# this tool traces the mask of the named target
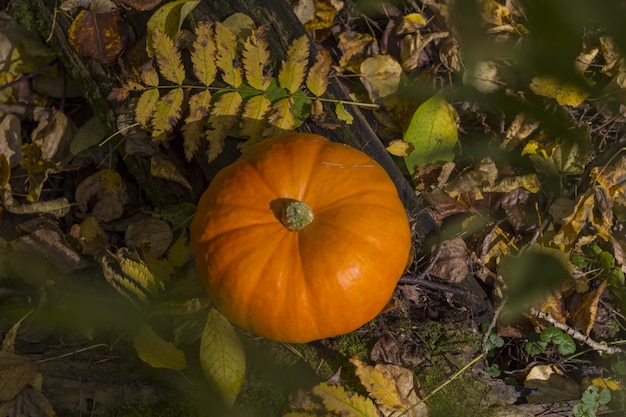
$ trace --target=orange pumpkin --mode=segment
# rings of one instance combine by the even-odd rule
[[[219,172],[201,198],[191,226],[191,242],[199,277],[217,309],[237,326],[276,341],[301,343],[351,332],[374,318],[386,305],[407,263],[411,242],[408,219],[396,188],[384,169],[363,152],[313,134],[295,133],[263,141],[253,146],[237,161]]]

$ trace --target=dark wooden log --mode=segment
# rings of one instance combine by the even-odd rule
[[[67,37],[67,30],[71,22],[70,18],[62,13],[54,14],[54,3],[43,0],[15,0],[13,8],[23,24],[31,29],[37,30],[44,38],[51,34],[51,44],[85,92],[87,98],[98,115],[103,118],[107,126],[115,126],[115,112],[107,96],[113,86],[109,71],[104,67],[91,60],[77,56],[69,44]],[[307,32],[294,14],[288,1],[280,0],[269,2],[262,0],[203,0],[192,14],[193,20],[221,21],[235,12],[242,12],[248,15],[259,25],[265,25],[268,29],[268,40],[273,57],[285,57],[289,42]],[[341,142],[362,150],[367,153],[384,167],[397,187],[400,196],[408,210],[413,213],[417,213],[419,208],[418,200],[411,185],[406,179],[396,163],[386,150],[360,109],[351,105],[345,106],[355,120],[349,125],[337,119],[332,106],[327,105],[326,112],[330,119],[328,124],[331,128],[312,123],[306,124],[299,129],[318,133],[334,141]],[[352,101],[346,88],[339,79],[332,77],[326,95],[329,99]],[[435,227],[430,217],[422,213],[416,214],[418,235],[423,235]],[[318,47],[311,41],[312,56],[316,54]]]

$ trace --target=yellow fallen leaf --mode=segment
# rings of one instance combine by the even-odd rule
[[[389,153],[395,156],[401,157],[405,157],[409,155],[413,150],[413,145],[409,143],[402,140],[395,140],[390,142],[389,146],[386,148]]]
[[[542,96],[556,99],[559,105],[565,105],[573,107],[577,107],[589,96],[590,92],[573,83],[560,81],[559,79],[551,75],[541,75],[533,78],[530,85],[530,89],[536,94]]]

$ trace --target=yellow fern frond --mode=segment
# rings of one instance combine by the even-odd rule
[[[268,123],[270,126],[270,130],[265,132],[266,136],[271,131],[277,130],[278,132],[283,131],[289,131],[293,129],[296,123],[295,116],[292,110],[295,103],[291,97],[287,98],[283,98],[273,103],[268,119]]]
[[[155,67],[149,66],[144,66],[140,74],[140,79],[146,86],[150,86],[155,87],[159,86],[159,76],[157,71]]]
[[[191,161],[191,160],[199,148],[204,134],[204,127],[205,125],[204,120],[195,120],[197,121],[186,122],[183,128],[183,146],[185,157],[187,161]]]
[[[153,44],[155,49],[155,56],[160,72],[166,80],[178,85],[182,85],[184,83],[185,75],[185,71],[183,66],[180,52],[176,47],[173,41],[166,35],[156,28],[155,28],[152,35]]]
[[[237,91],[223,93],[214,104],[209,121],[212,128],[206,131],[206,138],[209,142],[208,157],[209,162],[213,161],[222,151],[224,147],[224,141],[232,127],[236,125],[243,100],[241,96]]]
[[[138,286],[130,279],[119,273],[117,269],[117,264],[115,254],[103,255],[101,261],[103,274],[107,282],[118,292],[134,304],[136,299],[142,302],[147,302],[148,300],[146,295],[139,286]]]
[[[208,86],[214,82],[217,70],[215,63],[216,46],[215,45],[213,27],[206,22],[200,22],[196,28],[196,39],[193,44],[191,55],[191,59],[194,73],[199,82],[205,86]]]
[[[270,54],[268,48],[268,43],[265,38],[266,34],[265,29],[262,25],[259,29],[254,30],[244,43],[244,48],[242,54],[242,60],[247,82],[252,87],[258,90],[265,91],[270,85],[271,77],[267,75],[267,69],[270,63]]]
[[[222,72],[222,80],[227,84],[235,88],[239,87],[242,82],[242,71],[237,65],[237,39],[234,33],[219,21],[215,25],[215,40],[217,48],[216,62],[217,66]]]
[[[135,112],[135,120],[144,128],[148,128],[148,124],[151,119],[153,115],[158,101],[160,97],[159,92],[157,88],[150,88],[143,92],[139,98],[136,105]]]
[[[321,383],[313,388],[313,393],[317,396],[321,398],[327,410],[334,412],[340,415],[350,416],[373,417],[378,417],[379,415],[377,408],[371,399],[362,396],[356,393],[347,391],[341,386],[332,386],[325,383]]]
[[[288,49],[286,58],[282,63],[278,76],[280,86],[286,89],[292,94],[299,89],[304,80],[309,54],[309,41],[308,36],[304,35],[294,40]]]
[[[151,136],[156,137],[171,132],[181,116],[182,104],[184,96],[184,92],[182,88],[175,88],[162,97],[156,104],[155,110],[151,122],[153,131]]]
[[[265,116],[271,107],[271,102],[264,95],[259,95],[251,98],[245,103],[241,117],[242,120],[240,126],[241,128],[240,135],[251,139],[247,142],[255,142],[262,135],[264,127],[266,126]]]
[[[171,263],[175,267],[179,268],[187,264],[191,257],[191,253],[187,233],[183,232],[170,247],[167,254],[167,258]]]
[[[209,113],[210,106],[211,102],[211,93],[207,90],[203,90],[200,92],[195,94],[190,97],[188,102],[189,110],[189,114],[185,121],[186,123],[201,120],[206,118]]]
[[[315,64],[310,69],[306,81],[307,88],[317,97],[322,96],[327,90],[329,79],[329,74],[331,67],[331,58],[330,54],[327,50],[323,49],[317,53]]]

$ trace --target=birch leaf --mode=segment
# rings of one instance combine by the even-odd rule
[[[299,89],[304,80],[309,53],[309,41],[307,36],[304,35],[294,40],[288,49],[286,58],[282,63],[278,76],[280,86],[288,90],[292,94]]]
[[[237,38],[226,26],[219,22],[216,22],[215,27],[215,37],[217,49],[216,61],[217,67],[222,71],[222,80],[227,84],[235,88],[239,87],[242,82],[242,73],[241,69],[235,66],[237,59]]]
[[[158,101],[152,119],[152,127],[153,129],[152,136],[155,137],[171,132],[180,118],[184,93],[182,88],[176,88],[169,92]]]
[[[200,22],[196,28],[196,39],[193,44],[191,55],[191,59],[194,73],[199,82],[205,86],[208,86],[214,82],[217,70],[215,63],[216,46],[215,45],[213,27],[205,22]]]
[[[371,399],[362,396],[356,393],[350,392],[346,392],[342,386],[331,386],[326,383],[321,383],[313,388],[313,394],[321,398],[327,410],[334,412],[344,417],[379,417],[377,408]]]
[[[271,103],[264,95],[258,95],[247,100],[243,110],[242,116],[240,136],[251,138],[248,142],[253,143],[260,137],[266,124],[265,116],[271,107]]]
[[[200,352],[200,364],[206,379],[227,404],[232,406],[241,388],[245,374],[246,362],[245,354],[242,345],[230,323],[217,310],[212,309],[208,315],[201,339]]]
[[[158,29],[158,28],[153,31],[153,41],[155,48],[155,57],[161,73],[166,80],[178,85],[182,85],[185,78],[185,71],[182,64],[180,51],[175,46],[171,38],[164,34]]]
[[[306,81],[306,85],[313,95],[320,97],[326,92],[329,80],[329,74],[331,67],[331,57],[329,51],[322,49],[318,51],[314,65],[310,69]]]
[[[267,75],[267,71],[270,61],[270,54],[268,48],[268,43],[266,39],[266,29],[262,26],[254,30],[244,43],[244,48],[242,53],[243,65],[247,82],[250,86],[260,91],[264,91],[270,86],[271,78]]]
[[[133,344],[138,354],[139,358],[154,368],[164,368],[178,370],[186,369],[187,365],[183,351],[177,348],[171,343],[164,340],[148,325],[143,325],[133,339]]]
[[[136,106],[135,113],[135,120],[144,128],[148,128],[148,124],[151,119],[153,115],[158,101],[160,96],[157,88],[150,88],[143,92],[139,98]]]

